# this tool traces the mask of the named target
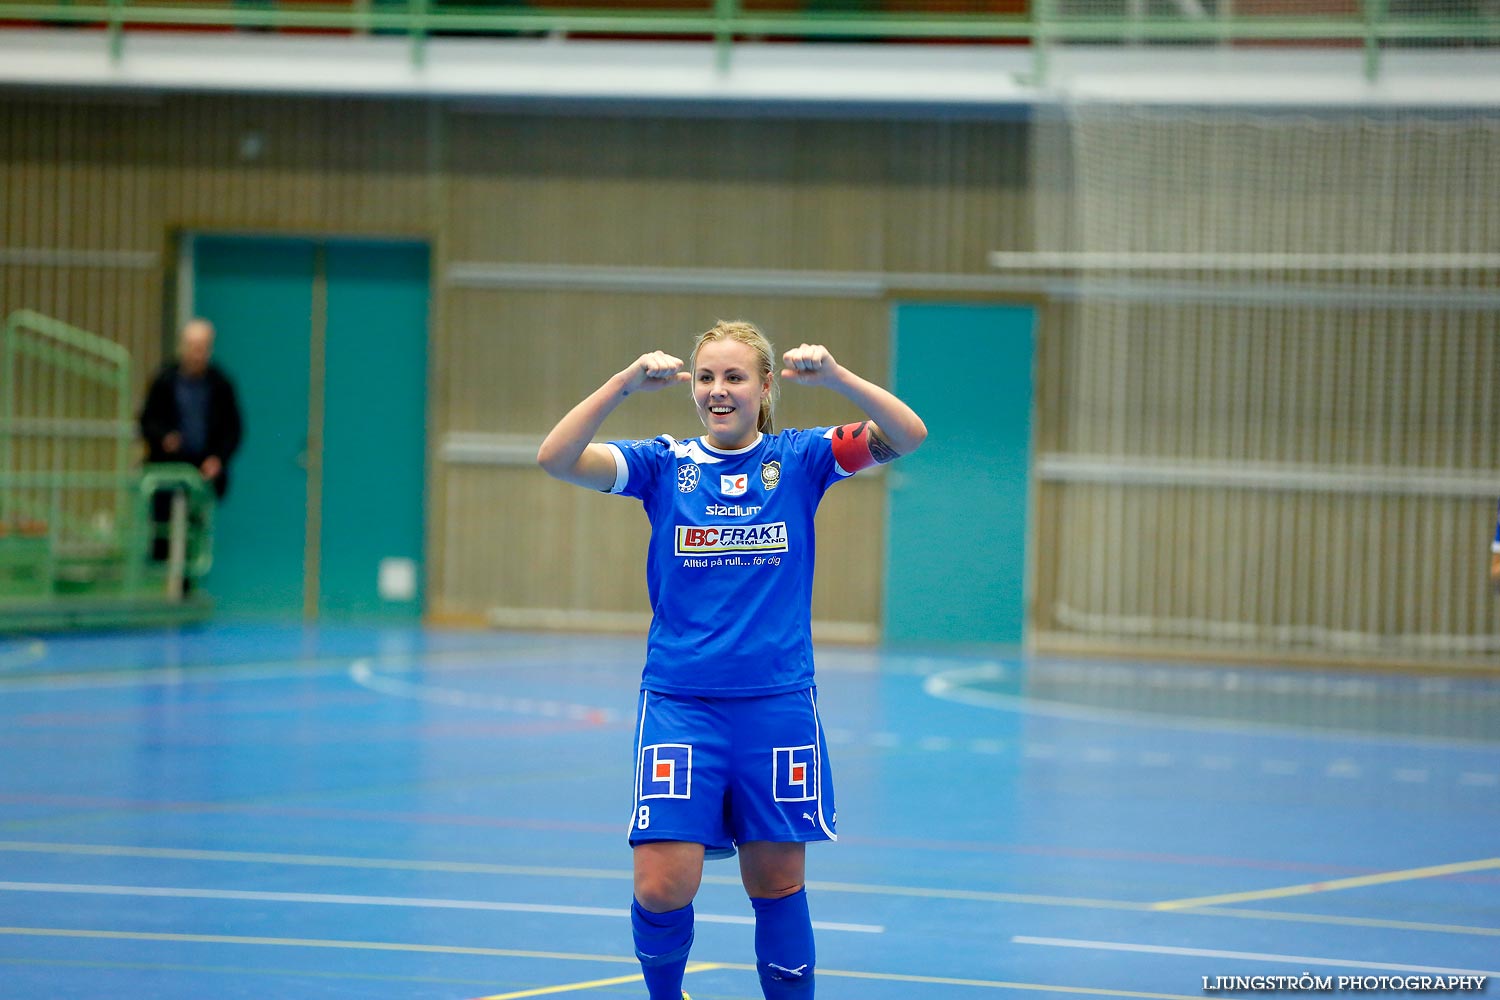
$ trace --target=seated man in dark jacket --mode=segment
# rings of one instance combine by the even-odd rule
[[[214,341],[214,326],[204,319],[192,319],[181,329],[178,359],[162,366],[150,385],[140,419],[140,429],[148,445],[150,462],[186,462],[197,467],[221,499],[228,489],[228,465],[242,438],[242,423],[234,388],[226,374],[211,361]]]
[[[182,462],[196,466],[221,500],[226,493],[229,481],[228,466],[242,438],[242,422],[234,387],[225,373],[211,362],[214,338],[214,326],[204,319],[192,319],[181,329],[177,361],[164,364],[150,384],[139,423],[149,450],[148,462]],[[153,517],[158,527],[152,547],[152,557],[159,561],[167,559],[169,542],[161,529],[171,517],[171,492],[162,490],[153,497]]]

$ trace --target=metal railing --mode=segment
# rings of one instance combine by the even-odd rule
[[[1392,45],[1500,45],[1500,17],[1485,3],[1400,4],[1390,0],[1356,0],[1308,5],[1326,12],[1298,15],[1254,13],[1256,5],[1240,0],[1184,0],[1172,6],[1122,0],[974,0],[971,13],[951,10],[971,5],[949,2],[938,12],[915,0],[639,0],[584,6],[566,1],[489,0],[488,4],[439,0],[350,0],[346,3],[294,0],[185,0],[93,0],[89,2],[4,2],[0,2],[0,24],[91,25],[110,32],[112,54],[120,58],[127,29],[184,28],[408,35],[414,64],[423,64],[427,40],[434,35],[566,36],[712,40],[718,49],[720,69],[728,67],[736,44],[748,40],[852,41],[960,41],[1030,45],[1038,78],[1045,72],[1047,47],[1059,44],[1335,45],[1364,47],[1367,77],[1378,77],[1382,51]]]
[[[131,408],[131,361],[127,351],[116,343],[28,309],[9,314],[0,333],[0,620],[17,607],[28,609],[77,597],[131,602],[147,596],[181,602],[184,580],[201,578],[211,566],[214,495],[194,466],[173,464],[138,467],[137,431]],[[153,516],[158,493],[173,499],[175,517],[169,521]]]
[[[201,580],[211,568],[217,498],[197,467],[186,463],[157,463],[145,465],[140,476],[137,497],[138,522],[149,526],[152,561],[164,570],[166,597],[175,603],[183,598],[190,581]],[[168,517],[159,520],[156,509],[165,497]]]
[[[122,346],[38,313],[20,309],[7,317],[0,341],[0,534],[12,557],[35,560],[35,583],[49,593],[67,560],[112,560],[123,567],[123,587],[133,589],[139,585],[139,560],[121,559],[131,547],[135,517],[132,462],[134,431],[130,410],[129,355]]]

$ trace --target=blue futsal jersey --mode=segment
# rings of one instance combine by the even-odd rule
[[[730,452],[713,449],[702,437],[680,442],[665,434],[649,441],[608,441],[618,470],[611,492],[641,499],[652,527],[647,562],[647,586],[652,613],[643,688],[668,695],[751,697],[805,689],[813,685],[814,666],[809,619],[815,556],[814,514],[827,488],[849,475],[834,459],[829,427],[759,435],[746,449]]]

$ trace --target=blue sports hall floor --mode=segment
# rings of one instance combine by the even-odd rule
[[[0,638],[0,998],[388,998],[450,1000],[555,996],[642,998],[628,927],[632,722],[642,646],[640,638],[427,630],[216,625],[184,631]],[[828,646],[820,651],[820,700],[835,772],[841,841],[809,848],[809,894],[818,931],[818,993],[823,999],[1217,996],[1221,977],[1315,976],[1413,988],[1425,977],[1500,976],[1500,680],[1281,668],[913,654]],[[757,999],[750,914],[732,861],[709,864],[686,986],[696,1000]]]

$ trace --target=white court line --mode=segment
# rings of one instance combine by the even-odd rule
[[[617,869],[507,865],[476,862],[454,862],[419,859],[404,859],[216,850],[45,842],[0,841],[0,851],[7,851],[72,855],[202,861],[272,865],[288,865],[404,871],[425,871],[446,873],[630,880],[634,876],[629,868]]]
[[[1335,958],[1191,948],[1155,945],[1039,937],[1014,936],[1011,943],[1095,950],[1193,957],[1237,959],[1265,962],[1289,963],[1301,966],[1309,965],[1470,976],[1500,977],[1500,972],[1493,971],[1378,962]]]
[[[1325,742],[1345,742],[1382,746],[1424,747],[1461,750],[1490,749],[1494,744],[1480,739],[1450,739],[1412,734],[1376,733],[1352,729],[1299,727],[1278,723],[1192,715],[1174,715],[1122,708],[1109,708],[1007,694],[970,687],[971,682],[1004,679],[1005,669],[996,663],[941,671],[924,677],[923,693],[938,699],[1020,715],[1126,726],[1222,734],[1247,734]]]
[[[477,660],[476,669],[490,668],[516,650],[502,646],[388,653],[370,657],[352,658],[346,654],[291,656],[275,659],[219,663],[200,661],[177,665],[162,664],[118,669],[70,668],[57,675],[29,674],[13,677],[0,673],[0,691],[61,690],[84,690],[113,688],[272,680],[290,677],[329,676],[345,673],[353,662],[364,660],[381,667],[409,669],[418,665],[439,666],[444,670],[469,669],[462,661]],[[550,647],[520,650],[529,658],[552,652]]]
[[[338,856],[46,842],[0,841],[0,851],[248,864],[439,872],[465,874],[625,881],[633,878],[630,869],[612,869],[503,865],[490,863]],[[1186,916],[1371,928],[1500,938],[1500,928],[1441,924],[1363,917],[1205,906],[1188,909],[1158,910],[1149,902],[1032,895],[977,890],[808,880],[810,891],[984,903],[1049,906],[1164,913]],[[704,874],[704,884],[739,887],[740,877]]]
[[[99,895],[132,897],[201,899],[376,906],[556,914],[560,915],[628,918],[631,912],[625,908],[590,907],[470,900],[334,894],[79,884],[0,882],[0,891]],[[884,933],[885,927],[877,925],[813,921],[814,929],[877,934]],[[746,925],[753,926],[755,922],[752,916],[724,915],[696,912],[695,919],[701,922]]]
[[[303,660],[287,659],[232,664],[220,667],[210,664],[196,664],[184,666],[158,666],[112,670],[76,670],[55,675],[29,674],[13,678],[0,673],[0,693],[16,691],[66,691],[157,686],[177,686],[192,683],[216,683],[271,680],[336,675],[344,672],[349,662],[347,656],[334,661],[312,658]]]
[[[38,639],[22,639],[6,644],[10,647],[0,646],[0,671],[15,669],[40,661],[45,658],[47,650],[45,641]]]
[[[619,721],[618,713],[612,709],[536,698],[514,698],[403,680],[397,677],[375,672],[369,658],[354,660],[348,668],[348,676],[359,686],[380,694],[458,707],[480,709],[509,713],[608,724]]]

